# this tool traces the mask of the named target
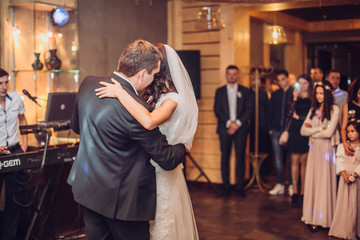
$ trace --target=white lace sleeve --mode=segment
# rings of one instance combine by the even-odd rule
[[[171,99],[178,103],[179,103],[179,94],[175,92],[168,92],[168,93],[161,95],[160,99],[159,100],[156,104],[156,107],[162,106],[161,105],[165,100],[170,98]]]

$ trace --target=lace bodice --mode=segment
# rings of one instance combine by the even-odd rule
[[[175,142],[174,139],[176,136],[173,135],[176,130],[177,129],[180,122],[180,118],[176,117],[178,116],[178,110],[177,107],[172,115],[166,122],[159,126],[159,131],[160,129],[161,133],[165,135],[167,140],[169,144],[176,144],[181,142]],[[160,107],[163,102],[167,99],[171,99],[177,102],[179,102],[179,97],[178,93],[174,92],[167,92],[169,93],[162,94],[159,100],[156,104],[156,108]]]

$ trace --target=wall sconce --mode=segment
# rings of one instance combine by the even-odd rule
[[[77,41],[73,40],[75,41],[72,41],[72,45],[71,48],[72,52],[74,52],[78,51],[78,46]]]
[[[19,47],[19,36],[21,33],[21,31],[18,26],[14,26],[16,27],[13,27],[13,35],[14,43],[14,47],[17,48]]]
[[[210,30],[220,30],[224,28],[226,26],[223,23],[221,16],[221,12],[220,8],[216,10],[215,11],[213,7],[207,6],[209,7],[202,7],[202,8],[198,13],[195,27],[199,30],[209,31]]]
[[[287,42],[287,38],[283,27],[278,25],[274,25],[270,26],[269,25],[265,25],[264,28],[264,42],[270,44],[278,44],[285,43]]]

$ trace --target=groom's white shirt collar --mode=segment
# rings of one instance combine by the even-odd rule
[[[133,88],[136,94],[139,95],[137,91],[133,85],[129,80],[119,73],[115,71],[113,73],[118,76],[122,78],[128,82]]]

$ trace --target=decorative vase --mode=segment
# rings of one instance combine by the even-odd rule
[[[61,66],[61,61],[56,55],[56,53],[57,49],[52,49],[46,52],[48,56],[48,57],[45,58],[45,65],[48,70],[59,70]]]
[[[40,58],[40,53],[34,53],[35,57],[35,60],[33,64],[32,65],[33,70],[42,70],[43,66],[43,63],[41,63]]]

